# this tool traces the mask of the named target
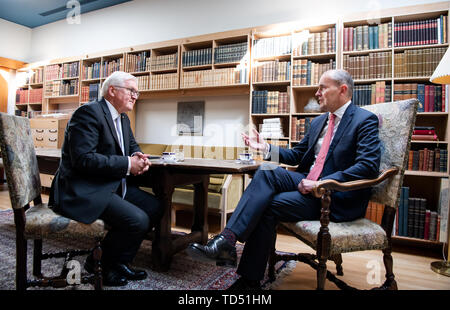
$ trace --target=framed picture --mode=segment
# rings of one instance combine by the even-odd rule
[[[205,101],[194,101],[192,102],[178,102],[177,107],[177,133],[181,136],[185,135],[198,136],[203,136],[204,116]]]

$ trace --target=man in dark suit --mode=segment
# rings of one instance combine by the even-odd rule
[[[139,95],[137,88],[137,81],[135,77],[125,72],[115,72],[106,79],[102,87],[103,99],[83,105],[74,112],[66,128],[60,165],[52,184],[49,202],[57,212],[69,218],[85,223],[90,223],[101,218],[110,228],[102,243],[102,258],[103,280],[105,285],[120,286],[127,284],[127,280],[139,280],[147,277],[145,271],[133,269],[129,266],[136,254],[146,234],[162,217],[162,204],[153,196],[139,189],[130,179],[147,171],[151,164],[146,155],[142,153],[134,138],[126,112],[131,111]],[[93,256],[88,256],[84,268],[89,272],[93,272]]]
[[[237,272],[241,277],[232,285],[231,289],[245,289],[260,288],[260,281],[264,275],[270,251],[276,236],[275,230],[277,222],[294,222],[304,220],[315,220],[320,218],[320,201],[311,194],[312,189],[319,180],[332,179],[342,182],[375,177],[378,175],[380,159],[380,143],[378,135],[378,118],[373,114],[354,105],[351,101],[353,90],[353,80],[348,72],[341,70],[329,70],[322,75],[316,95],[319,101],[321,111],[326,112],[312,121],[310,129],[300,143],[291,149],[285,149],[266,144],[255,129],[252,138],[243,133],[244,143],[254,149],[263,151],[267,160],[272,160],[291,165],[298,165],[296,171],[290,171],[274,165],[264,164],[258,169],[239,202],[225,229],[217,236],[209,241],[206,246],[199,244],[191,244],[186,251],[194,258],[204,261],[212,261],[219,265],[236,266],[236,255],[235,244],[237,240],[246,243]],[[332,198],[330,218],[334,222],[348,221],[364,217],[370,194],[370,188],[342,193],[333,193]]]

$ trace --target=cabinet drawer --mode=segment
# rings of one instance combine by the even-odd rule
[[[40,174],[40,176],[41,186],[44,187],[50,188],[51,186],[52,181],[54,177],[54,175],[46,174]]]
[[[34,142],[35,147],[44,147],[44,129],[32,129],[33,142]]]

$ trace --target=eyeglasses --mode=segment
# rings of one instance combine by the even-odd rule
[[[131,88],[129,88],[121,86],[117,86],[113,85],[113,87],[126,89],[127,90],[129,91],[129,94],[137,98],[139,97],[140,93],[137,91]]]

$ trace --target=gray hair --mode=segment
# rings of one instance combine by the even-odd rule
[[[137,84],[137,78],[134,76],[128,73],[121,71],[115,71],[105,80],[102,86],[101,93],[103,97],[107,94],[109,86],[125,86],[125,81],[130,80],[134,80]]]
[[[327,70],[324,74],[327,74],[330,78],[336,82],[338,86],[340,86],[344,84],[348,86],[348,90],[347,92],[348,96],[352,97],[353,93],[354,86],[354,82],[352,77],[348,71],[340,69],[335,69],[331,70]]]

